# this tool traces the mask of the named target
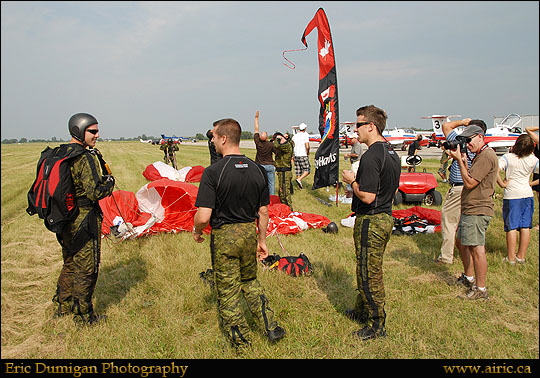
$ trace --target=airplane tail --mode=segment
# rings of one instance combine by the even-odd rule
[[[420,118],[425,119],[431,119],[432,121],[432,126],[433,132],[437,138],[441,138],[440,137],[444,138],[444,135],[442,131],[442,127],[443,123],[449,122],[450,118],[457,117],[462,117],[459,115],[453,115],[449,116],[445,115],[434,115],[430,116],[425,116]]]

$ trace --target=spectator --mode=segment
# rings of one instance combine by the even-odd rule
[[[262,165],[267,173],[269,190],[270,195],[275,195],[275,167],[273,158],[272,154],[274,149],[274,145],[273,142],[268,140],[268,136],[266,132],[259,133],[259,111],[256,111],[254,125],[254,140],[256,147],[256,153],[255,162]]]
[[[310,167],[309,156],[310,149],[309,136],[306,130],[308,126],[304,123],[301,123],[298,128],[300,130],[293,136],[292,140],[294,143],[294,158],[296,179],[295,180],[299,188],[303,190],[302,180],[309,175],[310,171]]]
[[[416,156],[421,148],[420,142],[422,139],[422,135],[418,134],[416,139],[409,145],[408,152],[408,156]],[[409,165],[408,170],[408,172],[414,172],[415,170],[415,165]]]
[[[512,265],[525,262],[525,255],[529,244],[534,210],[534,196],[530,181],[531,174],[535,171],[538,173],[538,159],[533,153],[535,146],[531,137],[526,134],[521,134],[517,139],[513,147],[511,152],[504,155],[499,159],[499,166],[500,170],[505,172],[505,180],[497,175],[497,182],[504,189],[503,202],[503,211],[504,229],[506,233],[507,255],[504,260]],[[516,248],[518,235],[519,233],[519,244],[516,256]]]
[[[459,144],[455,150],[450,150],[450,155],[458,162],[464,185],[461,197],[461,214],[457,232],[457,236],[460,241],[460,252],[465,276],[477,278],[468,291],[461,298],[469,300],[485,299],[489,298],[486,286],[486,279],[488,267],[485,248],[485,238],[487,229],[494,212],[493,196],[498,174],[498,162],[496,153],[487,145],[484,138],[485,132],[479,125],[469,125],[460,136],[466,140],[468,149],[476,154],[470,167],[467,166],[467,154],[462,152]]]
[[[356,173],[359,164],[360,158],[363,153],[363,148],[361,143],[359,142],[357,133],[356,135],[355,133],[351,138],[351,142],[352,144],[350,152],[345,154],[344,157],[345,160],[349,159],[351,166],[352,171]]]
[[[435,259],[435,263],[452,264],[454,256],[454,247],[459,248],[459,240],[455,239],[456,232],[461,213],[461,195],[463,187],[463,182],[458,162],[454,160],[451,164],[449,170],[449,181],[450,187],[446,194],[444,202],[441,211],[441,228],[442,242],[439,256]],[[469,118],[459,120],[451,121],[442,124],[442,130],[447,143],[455,142],[458,135],[456,131],[457,128],[471,124],[476,124],[485,130],[488,128],[482,120],[473,120]],[[458,279],[457,283],[462,284],[469,288],[471,281],[462,275]],[[469,167],[475,155],[467,150],[468,157],[467,162]]]
[[[539,126],[530,126],[526,128],[527,134],[531,137],[535,144],[534,155],[540,160],[539,137],[535,132],[539,130]],[[532,188],[537,194],[537,198],[540,203],[540,173],[533,173],[533,177]],[[534,228],[538,230],[539,226],[538,223]]]
[[[443,145],[440,146],[442,152],[440,160],[440,166],[438,170],[438,174],[442,179],[444,184],[448,181],[447,179],[447,175],[446,173],[448,169],[448,164],[450,159],[451,159]]]

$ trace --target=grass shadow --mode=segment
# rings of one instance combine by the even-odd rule
[[[102,311],[114,304],[120,303],[127,293],[140,282],[144,280],[147,276],[146,262],[140,256],[136,256],[123,261],[120,261],[113,265],[103,267],[100,271],[95,293],[96,299],[96,308]]]
[[[355,276],[346,271],[344,268],[328,262],[321,262],[314,265],[314,277],[318,287],[326,296],[331,304],[338,313],[343,313],[345,309],[349,308],[354,305],[357,289],[355,285],[356,280]]]
[[[390,256],[396,260],[401,261],[405,261],[409,266],[417,268],[425,272],[432,273],[441,281],[451,285],[455,284],[456,277],[453,271],[452,265],[437,263],[434,261],[439,255],[442,242],[442,237],[440,233],[426,234],[421,234],[394,236],[395,237],[405,238],[403,242],[399,242],[400,248],[394,249],[390,252]],[[454,260],[454,264],[460,263],[457,251],[455,251]],[[410,244],[410,248],[404,248],[402,247]]]

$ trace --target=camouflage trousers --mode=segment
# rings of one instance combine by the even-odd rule
[[[213,267],[218,306],[218,315],[220,327],[234,347],[243,347],[251,344],[251,332],[243,312],[243,299],[258,324],[266,331],[274,329],[277,325],[274,319],[274,313],[268,306],[268,301],[264,293],[263,288],[257,279],[257,262],[256,258],[257,238],[255,223],[240,223],[225,225],[212,230],[211,241],[212,269]]]
[[[285,171],[281,172],[276,170],[276,174],[278,178],[278,194],[281,202],[287,205],[292,208],[292,171]]]
[[[386,315],[384,310],[385,302],[385,291],[383,281],[383,257],[386,246],[390,238],[394,223],[393,216],[383,213],[372,215],[357,215],[355,222],[353,235],[355,244],[357,285],[358,292],[355,308],[355,312],[359,318],[366,326],[370,327],[376,332],[380,332],[384,331]]]
[[[100,254],[101,242],[99,233],[96,237],[86,236],[90,239],[77,251],[72,251],[67,248],[76,232],[82,227],[86,227],[88,222],[85,211],[81,209],[81,213],[74,223],[68,225],[62,235],[65,246],[62,247],[63,262],[63,266],[57,282],[57,291],[53,298],[53,302],[57,306],[55,316],[61,316],[73,313],[74,319],[83,321],[93,314],[92,298],[97,280],[100,260]],[[101,226],[101,222],[99,218],[94,218],[89,221],[96,221],[98,225],[90,225],[92,227],[97,226],[100,231]]]

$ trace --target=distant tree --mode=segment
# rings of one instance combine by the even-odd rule
[[[195,139],[199,140],[203,140],[207,139],[206,136],[200,133],[197,133],[195,137]]]
[[[242,140],[253,139],[253,133],[249,131],[242,131],[241,138]]]
[[[20,139],[19,142],[20,143],[27,143],[27,138],[24,138],[24,137]]]

